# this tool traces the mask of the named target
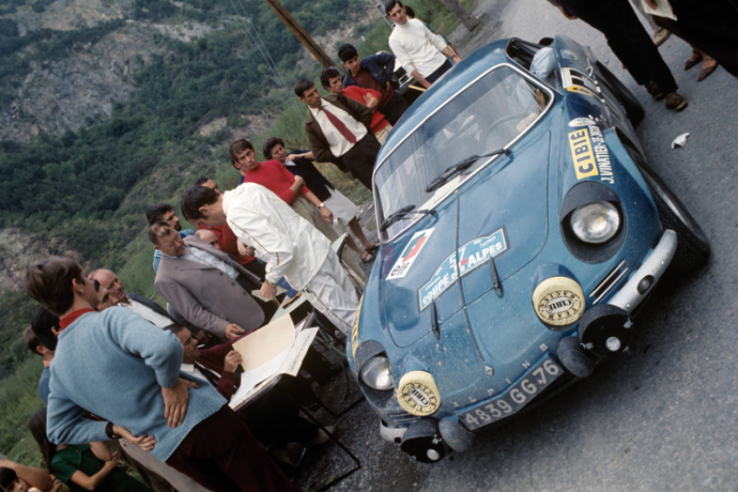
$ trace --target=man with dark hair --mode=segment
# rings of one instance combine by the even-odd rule
[[[54,355],[54,350],[56,346],[56,336],[52,334],[55,329],[58,334],[58,318],[41,307],[39,307],[33,317],[32,324],[24,332],[24,341],[29,350],[33,353],[42,357],[44,369],[39,380],[38,387],[39,394],[45,403],[48,401],[50,372],[49,367]],[[39,332],[46,331],[50,334],[52,339],[49,343],[52,348],[42,343],[36,332],[37,329]]]
[[[219,192],[217,185],[214,181],[207,177],[204,176],[199,178],[195,181],[194,185],[197,185],[209,187],[214,189]]]
[[[300,79],[295,85],[294,90],[299,99],[308,105],[308,111],[305,120],[305,129],[310,147],[316,161],[321,162],[331,162],[344,171],[349,170],[351,174],[369,189],[372,190],[372,174],[375,160],[381,146],[370,130],[372,112],[368,107],[342,95],[331,94],[321,97],[315,84],[307,79]]]
[[[182,230],[182,226],[171,205],[164,203],[160,203],[149,207],[146,212],[147,224],[152,225],[157,222],[162,221],[167,223],[178,232],[183,239],[195,233],[190,229]],[[161,253],[155,249],[153,259],[153,267],[156,273],[161,259]]]
[[[169,313],[159,305],[142,294],[126,291],[121,281],[113,271],[107,269],[99,268],[91,271],[88,276],[92,280],[98,282],[101,286],[109,291],[111,296],[116,299],[117,305],[135,312],[154,325],[161,327],[169,326],[173,321]]]
[[[444,55],[448,56],[456,63],[461,61],[461,57],[431,31],[420,20],[408,18],[404,5],[399,0],[389,0],[385,5],[385,11],[389,19],[394,22],[395,26],[389,38],[389,46],[406,72],[425,88],[429,88],[438,78],[451,68],[451,64]]]
[[[258,279],[223,252],[211,246],[195,235],[183,239],[166,222],[158,222],[151,226],[148,239],[163,253],[161,265],[155,279],[156,288],[161,294],[188,322],[213,334],[225,341],[258,329],[278,307],[271,302],[261,304],[251,296],[250,291],[261,284]],[[217,192],[199,185],[194,188]],[[269,311],[266,317],[263,307]]]
[[[245,426],[216,391],[207,385],[199,387],[192,379],[179,373],[183,353],[181,343],[169,332],[150,329],[150,324],[139,316],[124,309],[107,309],[100,313],[93,311],[99,301],[92,282],[86,278],[85,270],[70,258],[50,258],[27,268],[23,285],[30,296],[60,316],[60,335],[51,372],[47,425],[48,440],[58,444],[80,444],[123,437],[212,490],[294,490],[293,486],[269,458]],[[83,416],[84,410],[106,418],[108,422],[87,420]],[[137,430],[137,437],[128,428]]]
[[[643,85],[654,99],[659,100],[665,97],[664,105],[668,110],[682,111],[688,104],[684,97],[676,92],[678,87],[673,75],[661,56],[656,46],[639,20],[628,0],[613,0],[605,2],[594,2],[590,0],[546,0],[559,9],[566,18],[572,20],[578,18],[604,34],[611,49],[639,85]]]
[[[340,222],[347,226],[361,243],[361,249],[349,235],[346,244],[366,263],[372,261],[378,246],[367,239],[357,218],[360,211],[358,207],[336,189],[315,167],[312,162],[313,158],[312,152],[301,150],[295,150],[287,154],[282,139],[275,137],[269,137],[262,146],[262,151],[266,159],[274,159],[283,164],[288,171],[303,178],[308,186],[322,202],[334,212],[334,217]]]
[[[365,89],[355,85],[344,88],[341,82],[341,74],[336,67],[328,67],[323,70],[320,77],[322,86],[332,94],[343,94],[360,103],[372,109],[373,113],[370,129],[381,145],[383,144],[390,132],[392,127],[383,114],[379,111],[378,106],[381,96],[377,91],[370,89]]]
[[[182,211],[189,221],[208,225],[227,224],[242,241],[251,242],[256,251],[256,256],[267,263],[267,275],[259,293],[270,300],[276,296],[276,283],[283,275],[295,290],[304,290],[306,297],[316,309],[325,315],[344,333],[349,333],[358,304],[355,289],[341,267],[329,241],[272,192],[261,186],[253,183],[245,183],[234,190],[219,194],[205,187],[193,187],[183,193],[181,204]]]
[[[408,107],[407,103],[400,93],[396,91],[394,84],[398,83],[394,74],[395,66],[395,55],[382,51],[361,59],[355,47],[350,44],[344,44],[338,50],[338,56],[347,70],[347,74],[342,83],[344,88],[355,86],[373,90],[381,94],[378,109],[391,125],[395,125]]]

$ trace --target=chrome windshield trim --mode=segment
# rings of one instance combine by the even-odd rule
[[[488,74],[502,67],[507,67],[513,70],[544,91],[549,95],[549,103],[527,128],[503,148],[508,149],[525,135],[549,112],[555,101],[555,92],[547,85],[514,63],[506,62],[497,65],[483,72],[467,84],[454,95],[436,108],[407,133],[389,152],[380,163],[375,166],[372,175],[372,184],[378,170],[396,150],[403,143],[419,129],[425,122]],[[490,158],[469,175],[463,182],[452,188],[437,200],[433,208],[434,209],[443,202],[463,184],[467,182],[486,167],[500,155],[495,155]],[[391,237],[383,240],[381,232],[378,238],[382,244],[389,244],[396,238],[402,235],[425,215],[417,215],[407,226]],[[383,209],[379,206],[378,191],[375,187],[373,191],[375,210],[375,216],[378,232],[381,223],[378,211]]]

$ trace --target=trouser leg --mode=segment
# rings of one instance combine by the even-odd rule
[[[350,170],[351,174],[370,190],[372,190],[372,174],[376,158],[381,146],[373,134],[368,133],[347,152],[340,158],[344,165]]]
[[[343,333],[347,335],[353,325],[353,321],[358,305],[358,299],[353,285],[338,263],[338,259],[335,254],[329,253],[320,270],[308,283],[305,289],[306,296],[313,307],[323,314]]]
[[[385,115],[385,119],[392,125],[394,126],[403,114],[409,107],[406,101],[398,91],[395,91],[393,95],[384,107],[380,109],[381,113]]]

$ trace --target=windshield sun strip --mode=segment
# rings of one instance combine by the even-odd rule
[[[428,120],[468,89],[493,71],[505,67],[510,68],[527,80],[546,92],[549,96],[549,102],[534,121],[503,148],[508,149],[529,132],[542,117],[547,114],[554,102],[554,91],[547,85],[514,64],[505,62],[494,66],[476,77],[450,98],[436,108],[422,120],[395,145],[374,169],[372,175],[372,183],[374,183],[375,174],[379,169],[399,147],[409,138]],[[465,180],[449,190],[437,200],[433,208],[440,204],[463,184],[467,182],[479,172],[484,169],[500,155],[498,154],[490,158],[472,172]],[[409,229],[425,215],[419,215],[408,223],[405,227],[392,236],[385,239],[380,236],[380,242],[385,244],[389,243]],[[384,217],[384,212],[380,206],[378,190],[374,189],[374,194],[377,228],[380,224],[380,215]]]

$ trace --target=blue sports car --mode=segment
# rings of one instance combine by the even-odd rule
[[[420,462],[437,462],[449,452],[468,449],[475,431],[492,428],[590,373],[605,356],[628,349],[635,327],[632,320],[668,267],[684,273],[707,262],[710,252],[709,242],[691,215],[647,164],[633,126],[644,114],[637,100],[586,48],[567,38],[559,37],[537,44],[515,39],[496,41],[474,52],[430,88],[405,114],[380,150],[374,173],[374,200],[382,244],[346,347],[351,371],[380,420],[380,433]]]

